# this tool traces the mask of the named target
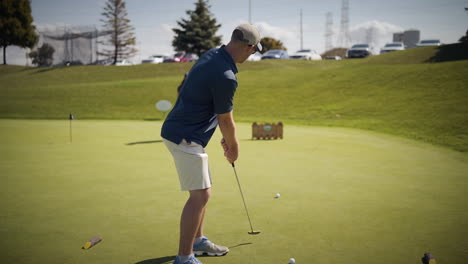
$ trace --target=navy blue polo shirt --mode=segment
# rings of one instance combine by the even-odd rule
[[[170,141],[179,145],[184,138],[188,142],[194,142],[206,147],[218,124],[217,115],[230,112],[233,108],[233,99],[237,86],[237,80],[235,75],[238,71],[236,66],[232,58],[223,45],[221,48],[212,49],[205,53],[190,70],[181,88],[179,96],[174,107],[167,117],[162,127],[161,136]]]

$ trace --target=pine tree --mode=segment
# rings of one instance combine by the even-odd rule
[[[212,15],[209,10],[210,7],[207,0],[199,0],[195,4],[195,10],[187,10],[186,13],[189,17],[189,19],[181,19],[181,21],[177,21],[180,28],[173,28],[175,35],[172,44],[176,51],[183,51],[187,53],[194,53],[200,56],[207,51],[220,45],[221,43],[221,36],[217,36],[215,35],[217,31],[221,26],[221,24],[217,24],[216,18],[212,18]]]
[[[133,47],[136,43],[136,39],[133,32],[134,28],[130,25],[130,21],[127,17],[126,5],[123,0],[108,0],[105,5],[103,14],[101,13],[105,18],[100,21],[104,23],[104,30],[110,33],[107,41],[101,42],[99,43],[113,47],[111,48],[106,48],[98,54],[112,59],[114,64],[120,59],[131,57],[136,54],[137,50]]]
[[[6,59],[6,47],[12,45],[19,46],[23,48],[32,48],[36,44],[38,37],[35,32],[35,28],[32,24],[33,20],[31,13],[30,0],[0,0],[0,46],[3,47],[3,64],[7,64]]]

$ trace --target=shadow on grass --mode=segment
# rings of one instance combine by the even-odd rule
[[[240,139],[240,141],[245,141],[260,142],[270,142],[274,141],[283,140],[279,138],[277,139],[253,139],[249,138],[251,139]]]
[[[149,259],[137,262],[134,264],[159,264],[172,263],[176,256],[164,256],[166,257],[162,257],[151,259]],[[248,242],[246,243],[241,243],[234,246],[230,246],[229,249],[235,248],[241,246],[253,244],[254,243]],[[210,258],[214,256],[211,256],[203,255],[196,258]]]
[[[38,71],[37,69],[36,73],[35,71],[34,74],[44,73],[45,72],[51,71],[56,69],[56,67],[40,67]]]
[[[437,48],[437,52],[436,53],[433,57],[429,58],[427,62],[444,62],[448,61],[467,60],[468,58],[468,43],[456,43],[454,44],[442,45]]]
[[[241,246],[253,244],[254,243],[248,242],[247,243],[243,243],[233,246],[229,246],[228,248],[230,249],[235,248]]]
[[[146,141],[134,142],[128,143],[125,145],[131,146],[129,145],[145,144],[160,143],[164,142],[161,140],[155,140],[153,141]]]
[[[172,263],[172,261],[177,257],[175,256],[165,256],[167,257],[163,257],[157,258],[144,260],[136,263],[134,264],[159,264],[168,263]]]

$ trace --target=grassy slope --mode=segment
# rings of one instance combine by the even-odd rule
[[[466,72],[468,61],[436,63],[422,63],[435,56],[437,49],[429,47],[382,55],[363,60],[327,61],[312,62],[300,61],[266,61],[242,64],[238,76],[240,85],[236,97],[236,119],[243,121],[281,121],[289,123],[352,127],[379,131],[409,137],[447,146],[462,151],[468,151],[468,76]],[[176,97],[175,91],[183,73],[189,70],[191,64],[164,64],[160,65],[142,65],[131,67],[108,67],[96,66],[44,69],[30,69],[22,67],[0,67],[0,118],[39,118],[58,119],[67,118],[69,112],[73,112],[78,119],[158,119],[163,116],[154,109],[154,103],[161,99],[168,99],[174,102]]]

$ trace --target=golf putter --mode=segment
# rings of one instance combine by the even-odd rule
[[[247,232],[249,233],[247,234],[254,235],[260,234],[260,231],[254,231],[250,218],[246,204],[242,190],[237,174],[236,170],[235,165],[236,164],[232,163],[231,164],[233,168],[234,172],[238,185],[239,189],[242,199],[244,206],[248,219],[250,225],[251,231]]]

